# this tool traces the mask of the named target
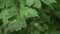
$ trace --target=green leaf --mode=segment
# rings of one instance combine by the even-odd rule
[[[45,34],[50,34],[47,32],[49,31],[45,32]]]
[[[23,14],[27,17],[34,17],[38,16],[38,12],[34,9],[26,7],[25,6],[25,11],[24,9],[25,14]]]
[[[6,25],[8,23],[8,19],[13,16],[17,14],[16,10],[13,6],[11,9],[5,9],[1,11],[1,16],[3,19],[3,23]]]
[[[35,0],[34,5],[34,7],[39,8],[41,8],[41,1],[39,0]]]
[[[30,6],[33,5],[34,1],[35,0],[26,0],[26,5]]]
[[[22,29],[20,28],[26,27],[26,23],[25,18],[23,12],[21,13],[22,12],[18,13],[12,21],[11,20],[9,24],[12,28],[13,27],[14,30],[17,31]],[[13,17],[12,16],[12,18],[13,18]]]
[[[43,32],[45,31],[45,28],[40,25],[36,28],[40,31]]]
[[[14,5],[14,1],[12,0],[0,0],[0,7],[1,9],[5,8],[5,4],[7,8],[8,7],[9,7]]]
[[[24,8],[26,5],[26,0],[17,0],[20,2],[19,6],[20,4],[20,9]]]
[[[26,27],[26,24],[25,19],[21,18],[18,16],[15,17],[17,18],[12,21],[11,20],[9,24],[12,28],[13,27],[14,30],[16,31],[21,30],[22,27]]]
[[[1,12],[0,14],[0,20],[2,17]]]
[[[40,0],[43,2],[48,5],[54,3],[56,3],[56,1],[54,0]]]
[[[47,5],[52,9],[54,9],[51,5],[52,3],[56,3],[56,1],[54,0],[40,0]]]
[[[21,22],[16,21],[12,21],[8,24],[16,31],[21,30],[22,26]]]
[[[36,31],[35,29],[34,34],[40,34],[40,33],[37,29]]]
[[[0,0],[0,9],[3,9],[5,6],[5,0]]]
[[[54,12],[56,16],[58,16],[59,19],[60,17],[60,11],[56,11],[58,12]]]
[[[27,26],[25,19],[24,12],[22,10],[20,13],[20,18],[24,28],[25,27]]]
[[[14,5],[14,1],[12,0],[5,0],[6,2],[6,7],[9,7]]]

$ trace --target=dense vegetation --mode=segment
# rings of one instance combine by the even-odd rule
[[[0,34],[60,34],[60,0],[0,0]]]

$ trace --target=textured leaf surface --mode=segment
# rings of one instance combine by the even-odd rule
[[[30,6],[33,5],[34,1],[35,0],[26,0],[26,5]]]
[[[25,16],[28,17],[34,17],[38,16],[38,12],[34,9],[26,7],[25,10]]]
[[[8,18],[12,17],[13,16],[17,14],[15,13],[17,13],[15,8],[13,7],[10,9],[6,9],[2,10],[1,15],[1,16],[3,19],[3,23],[6,25],[8,22]]]
[[[16,31],[20,30],[24,27],[26,27],[26,22],[24,16],[24,14],[22,13],[19,14],[18,13],[12,21],[10,21],[9,26],[10,26]]]
[[[39,0],[35,0],[34,5],[34,7],[39,8],[41,8],[41,1]]]

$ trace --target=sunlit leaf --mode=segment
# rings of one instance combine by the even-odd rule
[[[35,0],[26,0],[26,5],[30,6],[33,5],[34,1]]]
[[[41,8],[41,1],[39,0],[35,0],[34,5],[34,7],[39,8]]]

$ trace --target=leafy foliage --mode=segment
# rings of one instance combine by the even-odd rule
[[[0,0],[0,34],[60,34],[60,0]]]

